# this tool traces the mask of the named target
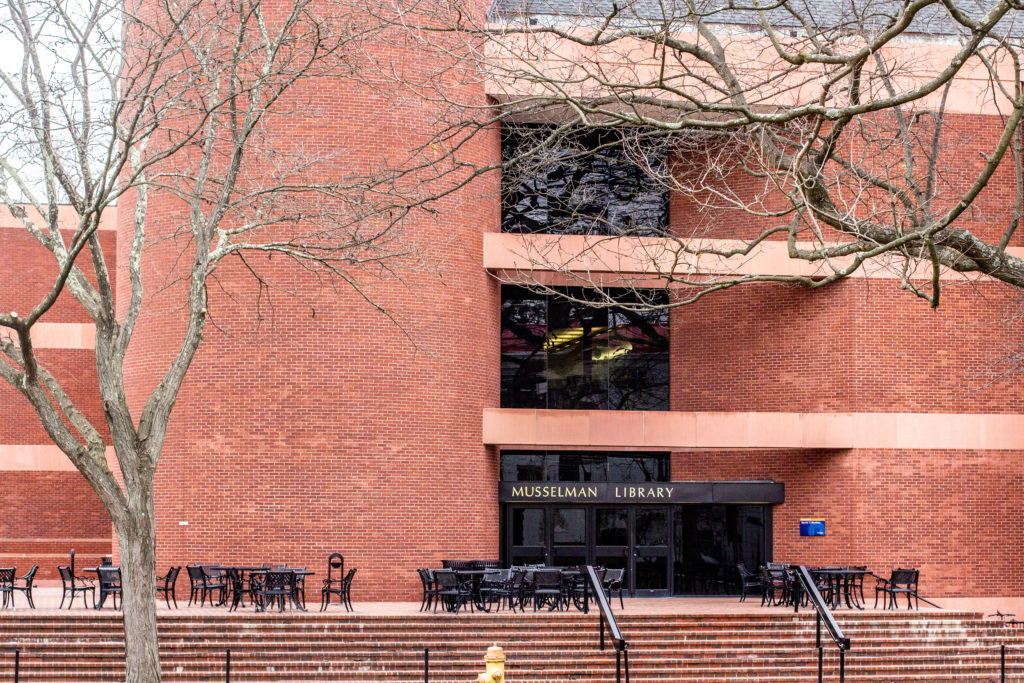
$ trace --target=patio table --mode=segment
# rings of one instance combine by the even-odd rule
[[[482,611],[487,611],[486,606],[483,601],[480,590],[482,576],[488,573],[492,573],[499,570],[491,569],[458,569],[453,570],[457,576],[463,576],[468,578],[473,583],[471,588],[474,604],[474,606]]]
[[[848,608],[864,609],[854,594],[851,604],[851,594],[853,594],[857,579],[871,573],[866,570],[844,569],[810,569],[812,577],[820,576],[828,580],[832,587],[830,609],[838,609],[844,602]]]
[[[293,575],[292,588],[292,592],[290,597],[293,607],[303,611],[308,611],[304,605],[304,599],[300,601],[297,598],[297,588],[295,578],[300,577],[313,576],[317,572],[310,570],[304,570],[287,568],[279,569],[267,569],[261,568],[250,571],[250,576],[257,575],[266,574],[270,572],[288,572]]]

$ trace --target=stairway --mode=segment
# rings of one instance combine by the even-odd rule
[[[488,645],[499,644],[505,648],[509,683],[615,681],[615,652],[598,650],[597,614],[559,613],[393,616],[333,615],[258,615],[244,614],[160,615],[159,633],[165,682],[225,681],[225,650],[231,648],[231,682],[254,681],[388,681],[415,683],[423,681],[423,649],[429,647],[431,683],[470,683],[483,669],[482,658]],[[787,682],[816,680],[815,622],[811,614],[782,613],[766,615],[619,615],[620,627],[630,642],[630,681],[744,681]],[[1024,680],[1024,630],[1008,629],[975,613],[953,612],[840,614],[837,618],[853,646],[846,658],[846,680],[885,683],[909,681],[999,681],[1000,643],[1007,644],[1007,680]],[[21,650],[20,681],[45,681],[55,683],[116,682],[124,671],[120,616],[110,613],[33,614],[25,610],[0,614],[0,650],[14,646]],[[838,681],[838,655],[829,640],[825,652],[825,680]],[[0,681],[12,680],[13,657],[0,657]]]

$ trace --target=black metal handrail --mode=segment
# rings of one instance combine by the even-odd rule
[[[850,649],[850,639],[843,634],[831,611],[821,596],[813,579],[807,567],[800,565],[795,568],[797,581],[795,583],[801,587],[808,597],[808,601],[815,609],[817,614],[816,625],[816,647],[818,651],[818,679],[819,683],[823,680],[823,650],[821,642],[821,626],[823,621],[829,634],[839,650],[840,676],[840,683],[845,683],[845,652]],[[802,599],[801,594],[798,590],[793,597],[794,611],[798,612]]]
[[[600,649],[605,650],[605,628],[606,624],[616,651],[616,683],[621,683],[623,667],[625,671],[625,682],[629,683],[628,641],[622,635],[602,585],[592,565],[585,565],[584,593],[583,602],[585,612],[589,612],[589,589],[592,588],[599,609]]]

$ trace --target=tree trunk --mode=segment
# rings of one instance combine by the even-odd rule
[[[120,552],[123,598],[123,618],[126,665],[126,683],[157,683],[161,680],[158,647],[155,591],[155,528],[153,514],[152,482],[148,481],[141,491],[129,489],[129,517],[120,524],[115,523]]]

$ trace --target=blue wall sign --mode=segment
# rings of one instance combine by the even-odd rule
[[[800,536],[825,536],[825,519],[800,519]]]

